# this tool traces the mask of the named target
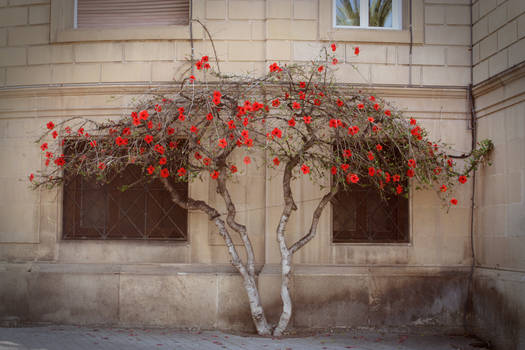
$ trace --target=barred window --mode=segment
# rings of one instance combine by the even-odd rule
[[[189,21],[190,0],[75,0],[76,10],[75,15],[75,28],[127,27],[131,26],[172,25],[187,25]]]
[[[120,191],[121,186],[133,183],[143,175],[140,168],[135,166],[128,166],[123,174],[107,184],[99,184],[93,180],[78,176],[64,185],[63,202],[63,240],[156,240],[187,241],[187,211],[174,203],[160,181],[156,180],[149,183],[131,187],[124,191]],[[188,189],[188,183],[174,183],[172,184],[183,197],[187,199]]]
[[[373,186],[353,184],[344,190],[340,190],[332,200],[332,214],[333,228],[332,239],[334,243],[398,243],[409,242],[408,199],[402,196],[395,196],[385,201],[380,196],[377,189]]]

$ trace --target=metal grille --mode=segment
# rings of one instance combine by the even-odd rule
[[[376,188],[369,186],[352,185],[347,190],[341,191],[332,199],[333,227],[333,236],[332,238],[334,243],[396,243],[409,242],[408,217],[408,199],[401,196],[397,196],[384,201],[380,196]]]
[[[92,180],[78,176],[64,185],[63,214],[63,239],[70,240],[164,240],[187,241],[187,211],[181,208],[174,203],[160,181],[156,180],[149,183],[130,188],[123,192],[118,189],[122,186],[132,183],[142,176],[140,168],[132,166],[128,166],[123,174],[108,184],[101,185]],[[174,188],[187,199],[188,189],[188,183],[173,183]]]

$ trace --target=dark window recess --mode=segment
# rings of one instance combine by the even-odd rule
[[[409,242],[408,199],[401,196],[394,196],[386,201],[381,198],[376,188],[371,186],[365,186],[353,185],[345,190],[340,190],[336,196],[331,200],[333,217],[333,236],[332,238],[334,243],[398,243]]]
[[[77,28],[93,28],[116,27],[142,26],[163,25],[187,25],[189,22],[189,16],[190,0],[83,0],[77,0]]]
[[[63,210],[63,239],[70,240],[164,240],[187,241],[187,211],[181,208],[174,203],[160,181],[156,180],[150,183],[134,186],[122,192],[119,187],[132,183],[143,175],[138,167],[128,166],[122,177],[118,177],[109,184],[99,184],[92,180],[78,176],[64,185]],[[188,193],[188,183],[173,183],[174,188],[186,198]]]

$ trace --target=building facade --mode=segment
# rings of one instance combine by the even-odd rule
[[[189,57],[209,56],[211,61],[217,59],[204,27],[211,33],[222,72],[262,74],[271,63],[306,62],[316,58],[321,47],[336,42],[338,59],[337,80],[386,98],[430,130],[430,138],[450,143],[457,155],[470,152],[472,138],[494,140],[493,166],[478,170],[476,177],[458,190],[459,205],[446,213],[434,191],[412,191],[409,201],[409,241],[397,243],[335,243],[332,236],[332,207],[324,211],[316,238],[295,256],[292,289],[294,312],[290,326],[296,328],[371,326],[439,326],[461,329],[467,327],[505,349],[519,349],[525,346],[525,68],[525,2],[518,0],[393,0],[392,15],[379,30],[361,12],[360,26],[337,18],[339,0],[192,0],[172,9],[175,22],[147,10],[118,21],[107,10],[90,17],[81,0],[0,0],[0,174],[0,316],[16,316],[28,322],[170,326],[252,330],[251,321],[242,281],[230,265],[226,247],[203,213],[189,212],[187,241],[63,240],[62,189],[33,192],[28,186],[27,175],[44,166],[40,149],[34,142],[50,120],[58,121],[74,116],[97,118],[117,117],[126,112],[136,98],[148,93],[165,92],[190,73]],[[279,255],[274,230],[283,204],[279,174],[247,167],[234,196],[253,241],[259,273],[258,283],[270,320],[277,318],[280,306],[279,287]],[[299,208],[290,221],[289,237],[297,239],[310,223],[308,219],[321,192],[305,180],[294,183]],[[216,202],[214,189],[207,180],[190,183],[189,192],[194,197]]]

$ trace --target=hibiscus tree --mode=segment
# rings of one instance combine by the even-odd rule
[[[215,225],[226,244],[232,263],[242,277],[255,327],[260,335],[283,335],[292,314],[292,303],[288,288],[294,254],[315,237],[320,216],[335,194],[349,186],[374,186],[383,198],[407,195],[410,185],[421,187],[435,186],[447,206],[458,204],[450,192],[457,183],[463,184],[492,148],[491,141],[482,141],[479,148],[473,151],[463,170],[457,170],[444,148],[427,139],[427,132],[413,119],[406,118],[380,98],[339,85],[333,80],[332,71],[338,61],[327,53],[324,59],[304,66],[271,64],[267,75],[258,79],[220,76],[213,84],[207,82],[205,72],[198,78],[192,75],[171,95],[150,97],[134,106],[135,111],[119,120],[101,121],[75,118],[45,125],[47,129],[38,142],[45,155],[45,167],[35,175],[29,175],[34,187],[59,185],[77,176],[83,176],[105,183],[134,167],[140,168],[144,176],[120,189],[159,179],[175,203],[184,209],[203,211]],[[256,149],[265,154],[265,166],[274,168],[282,177],[283,209],[275,230],[281,256],[281,286],[282,312],[278,321],[272,325],[266,318],[257,286],[254,252],[248,228],[236,219],[237,210],[229,189],[237,172],[236,153],[245,152],[243,163],[253,167],[251,156]],[[314,210],[309,228],[299,240],[287,245],[286,228],[292,212],[298,210],[292,189],[293,180],[305,175],[325,191]],[[221,212],[211,203],[180,195],[173,185],[179,181],[190,181],[202,176],[208,176],[217,184],[217,191],[226,205],[226,212]],[[246,259],[241,257],[232,240],[232,233],[240,236]],[[209,69],[208,59],[205,55],[195,66],[202,71]]]

